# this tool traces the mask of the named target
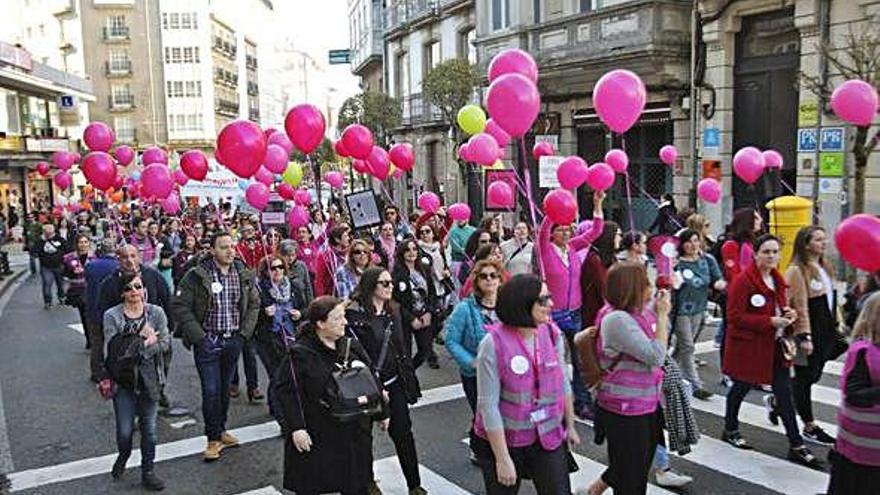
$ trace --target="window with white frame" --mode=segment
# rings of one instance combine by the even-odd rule
[[[491,22],[492,30],[495,31],[508,28],[510,22],[509,20],[510,0],[491,0]]]
[[[109,15],[106,19],[106,25],[111,34],[116,34],[121,32],[125,30],[127,26],[126,23],[126,19],[125,15]]]
[[[181,28],[180,21],[180,13],[169,13],[169,29],[176,30]]]
[[[124,72],[129,70],[131,62],[128,49],[114,48],[109,51],[108,56],[111,72]]]
[[[182,57],[183,63],[193,63],[194,59],[193,58],[193,47],[184,47],[183,50]]]
[[[119,84],[115,84],[111,85],[111,97],[113,106],[118,107],[132,106],[134,102],[133,94],[131,92],[130,84],[126,83]]]
[[[118,116],[114,118],[114,128],[117,139],[121,142],[126,143],[130,143],[134,141],[135,137],[135,131],[132,120],[129,116]]]
[[[201,81],[185,81],[184,95],[187,97],[201,97]]]

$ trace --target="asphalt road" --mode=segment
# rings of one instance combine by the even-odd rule
[[[130,468],[123,479],[113,483],[108,473],[115,454],[113,404],[100,398],[88,377],[88,358],[76,311],[65,307],[42,310],[38,278],[30,277],[12,292],[0,319],[0,421],[0,459],[4,448],[3,433],[8,437],[12,466],[6,474],[6,491],[25,494],[91,494],[140,492],[138,468]],[[282,442],[264,404],[249,404],[244,395],[232,401],[229,425],[245,443],[241,447],[224,451],[222,460],[208,465],[201,460],[203,445],[199,385],[191,354],[176,342],[168,393],[174,403],[188,407],[194,414],[181,418],[160,417],[158,474],[167,482],[166,494],[273,494],[282,491]],[[693,404],[703,437],[692,453],[671,458],[675,470],[695,477],[693,484],[678,493],[719,494],[823,493],[827,483],[827,473],[797,466],[785,460],[788,445],[781,427],[770,426],[760,405],[761,392],[751,392],[741,414],[742,433],[756,448],[755,452],[738,451],[719,441],[722,425],[724,398],[720,396]],[[437,348],[441,356],[441,370],[418,370],[426,397],[411,411],[425,488],[431,493],[451,494],[484,493],[480,473],[467,459],[468,448],[464,441],[472,415],[461,392],[457,370],[443,349]],[[607,460],[604,446],[594,445],[591,425],[579,422],[582,444],[575,451],[581,470],[573,475],[574,488],[583,487],[600,473]],[[392,445],[385,434],[377,430],[375,436],[376,474],[385,493],[405,493]],[[833,425],[839,396],[835,366],[823,378],[815,398],[817,418]],[[700,372],[712,392],[724,395],[719,382],[717,351],[708,343],[702,344],[700,356],[709,362]],[[813,453],[824,459],[828,448],[818,446]],[[260,386],[267,386],[266,376],[260,367]],[[521,493],[535,493],[526,482]],[[669,493],[653,486],[650,493]],[[705,331],[703,339],[710,339],[713,329]]]

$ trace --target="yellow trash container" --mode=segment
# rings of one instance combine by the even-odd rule
[[[779,268],[782,273],[786,270],[793,254],[794,242],[798,231],[802,228],[812,224],[812,218],[813,202],[807,199],[799,196],[782,196],[768,202],[765,206],[769,213],[770,226],[769,232],[780,238],[783,244]]]

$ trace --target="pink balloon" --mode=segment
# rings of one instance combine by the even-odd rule
[[[74,158],[74,163],[80,163],[82,157],[79,153],[75,152],[72,153],[72,154]]]
[[[486,166],[491,166],[497,161],[499,148],[497,143],[493,137],[485,133],[480,133],[471,137],[468,142],[468,149],[475,163]]]
[[[765,167],[764,158],[760,150],[754,147],[744,147],[735,154],[733,161],[733,168],[736,175],[745,182],[749,184],[754,184],[760,178],[764,171]]]
[[[784,162],[783,156],[778,151],[774,150],[766,150],[762,152],[763,158],[764,156],[765,167],[769,169],[782,169]]]
[[[397,143],[390,148],[389,155],[391,162],[399,169],[407,172],[412,170],[415,162],[415,158],[412,146],[408,143]]]
[[[669,166],[675,165],[678,156],[678,152],[677,148],[673,145],[664,145],[659,152],[659,157],[663,163]]]
[[[116,175],[114,179],[113,186],[113,188],[118,190],[119,188],[120,190],[124,183],[123,175],[119,174],[118,170],[115,166],[114,169],[116,171]]]
[[[173,171],[172,174],[174,181],[180,186],[185,186],[190,178],[179,168]]]
[[[222,156],[221,150],[218,148],[214,150],[214,157],[216,161],[220,164],[221,164],[225,165],[224,160]]]
[[[507,156],[506,148],[503,148],[499,147],[497,157],[498,160],[505,160]]]
[[[261,166],[254,175],[254,179],[259,182],[269,187],[274,181],[274,174],[265,167]]]
[[[282,174],[286,169],[288,165],[289,155],[287,151],[282,146],[274,144],[267,145],[266,155],[264,161],[263,167],[273,174]]]
[[[615,178],[615,172],[610,166],[605,163],[600,162],[594,164],[588,168],[586,182],[594,191],[604,191],[608,189],[614,184]]]
[[[260,182],[252,182],[245,191],[245,197],[248,203],[249,204],[256,209],[261,211],[265,209],[268,204],[270,196],[269,188],[264,184]]]
[[[292,108],[288,113],[285,120],[285,129],[288,136],[296,148],[306,154],[312,153],[321,143],[324,138],[324,134],[326,126],[324,117],[320,111],[313,105],[309,104],[301,104]]]
[[[294,145],[285,133],[278,132],[274,132],[268,137],[267,141],[267,145],[275,145],[279,146],[284,149],[288,156],[293,152]]]
[[[70,174],[66,171],[61,171],[56,173],[53,179],[54,184],[60,189],[65,190],[71,186],[72,180]]]
[[[836,115],[846,122],[862,127],[870,126],[878,109],[878,92],[872,85],[862,80],[853,79],[844,82],[835,89],[831,97],[831,105]]]
[[[324,174],[324,181],[328,183],[331,187],[335,189],[339,189],[343,187],[344,181],[344,177],[342,173],[338,171],[329,171]]]
[[[391,176],[392,176],[393,179],[398,180],[402,178],[404,171],[400,169],[396,168],[395,169]]]
[[[468,205],[464,203],[454,203],[447,208],[447,212],[449,216],[453,221],[457,221],[468,220],[471,215],[471,211]]]
[[[344,145],[341,139],[333,142],[333,147],[336,154],[340,157],[348,157],[349,155],[348,151],[345,149]]]
[[[174,215],[178,214],[181,210],[180,199],[176,192],[172,192],[168,197],[162,200],[160,204],[164,212],[169,215]]]
[[[55,166],[59,169],[63,171],[69,170],[75,162],[76,158],[74,154],[68,151],[56,151],[52,156],[52,161]]]
[[[146,197],[150,198],[165,199],[172,191],[174,187],[174,181],[167,166],[161,163],[154,163],[145,167],[141,174],[141,183],[143,187],[143,192]]]
[[[495,181],[489,185],[486,192],[487,202],[497,205],[510,205],[514,200],[514,194],[512,189],[508,183],[503,181]]]
[[[304,189],[296,189],[294,192],[294,197],[293,199],[296,204],[304,206],[309,206],[311,203],[311,196],[308,190]]]
[[[536,63],[529,53],[519,49],[511,48],[503,51],[494,56],[490,63],[488,70],[488,78],[491,83],[501,76],[510,73],[517,73],[523,75],[534,83],[537,83],[538,75],[538,68]]]
[[[155,163],[161,163],[167,165],[168,161],[168,157],[166,152],[162,149],[156,146],[150,146],[143,152],[142,157],[142,163],[145,165],[149,165]]]
[[[441,205],[441,200],[434,192],[427,191],[420,194],[417,201],[419,208],[428,213],[433,214],[437,212]]]
[[[531,128],[540,110],[540,95],[534,82],[519,73],[509,73],[500,76],[490,85],[487,96],[487,106],[490,116],[505,131],[512,137],[519,138],[525,135]]]
[[[581,158],[577,156],[569,156],[560,164],[556,174],[561,187],[568,190],[573,190],[578,188],[586,181],[588,172],[587,163]]]
[[[183,153],[180,159],[180,169],[190,178],[197,181],[201,181],[205,179],[208,171],[208,159],[204,152],[197,150],[190,150]]]
[[[277,192],[283,199],[288,200],[294,200],[295,194],[295,190],[293,186],[284,182],[282,182],[277,185]]]
[[[86,128],[83,135],[83,139],[87,147],[92,151],[108,152],[115,140],[115,135],[113,130],[105,122],[95,121],[89,124]]]
[[[306,226],[310,223],[310,218],[309,213],[307,209],[300,205],[295,205],[290,211],[288,215],[288,222],[291,228],[296,229],[300,227]]]
[[[390,165],[388,153],[382,148],[378,146],[374,146],[370,154],[367,159],[367,163],[369,166],[370,173],[379,180],[384,180],[388,177],[390,169]]]
[[[645,85],[637,75],[630,71],[621,69],[617,69],[604,74],[595,85],[593,95],[593,102],[600,119],[614,132],[623,133],[632,127],[638,120],[645,106],[647,95]]]
[[[370,173],[370,167],[365,160],[356,159],[352,161],[351,165],[355,172],[362,174]]]
[[[459,147],[458,152],[458,158],[466,162],[473,162],[473,158],[467,143],[464,143]]]
[[[39,162],[36,166],[36,170],[41,176],[45,177],[49,174],[50,170],[50,165],[46,162]]]
[[[373,148],[373,137],[371,131],[365,126],[358,124],[351,124],[345,128],[341,136],[341,140],[346,151],[354,158],[364,160],[369,156]]]
[[[264,134],[268,140],[271,136],[277,132],[278,132],[276,128],[271,127],[269,127],[263,130]]]
[[[535,160],[539,160],[543,156],[555,156],[555,150],[552,144],[546,141],[536,142],[532,150],[532,154]]]
[[[505,147],[509,144],[511,137],[494,119],[490,119],[487,121],[483,132],[492,136],[500,147]]]
[[[629,164],[628,157],[624,151],[619,149],[612,149],[607,152],[605,156],[605,161],[616,173],[626,173]]]
[[[711,178],[704,178],[698,182],[697,193],[699,198],[709,203],[716,204],[720,201],[722,193],[722,188],[720,183],[718,180]]]
[[[114,155],[120,166],[128,166],[134,160],[136,153],[130,146],[126,145],[119,145],[114,151]]]
[[[83,159],[80,167],[89,183],[99,190],[105,191],[114,186],[116,181],[117,173],[117,168],[111,156],[105,152],[97,151],[87,154]]]
[[[875,272],[880,270],[880,256],[876,255],[880,252],[880,218],[869,214],[856,214],[841,222],[835,233],[835,244],[843,259],[856,268],[869,272]]]
[[[266,138],[259,126],[252,122],[244,120],[236,120],[226,125],[220,133],[217,139],[217,148],[222,153],[223,163],[227,168],[241,178],[248,178],[252,176],[264,161],[267,145]]]
[[[573,194],[569,191],[562,189],[555,189],[546,195],[543,202],[543,210],[553,224],[558,225],[569,225],[574,222],[577,212],[577,201]]]

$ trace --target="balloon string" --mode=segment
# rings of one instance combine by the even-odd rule
[[[629,227],[630,232],[635,232],[634,214],[633,210],[631,188],[630,184],[629,167],[624,171],[625,179],[627,204],[628,204]],[[624,132],[620,134],[621,140],[621,146],[624,152],[628,157],[625,136]]]
[[[532,192],[531,175],[528,168],[528,156],[525,144],[525,137],[523,136],[519,139],[520,151],[520,157],[525,188],[526,188],[526,197],[528,201],[533,229],[537,237],[539,231],[539,227],[537,223],[536,208]],[[541,258],[541,247],[539,246],[534,252],[537,259],[537,265],[539,266],[541,278],[545,279],[545,272],[543,262]]]

